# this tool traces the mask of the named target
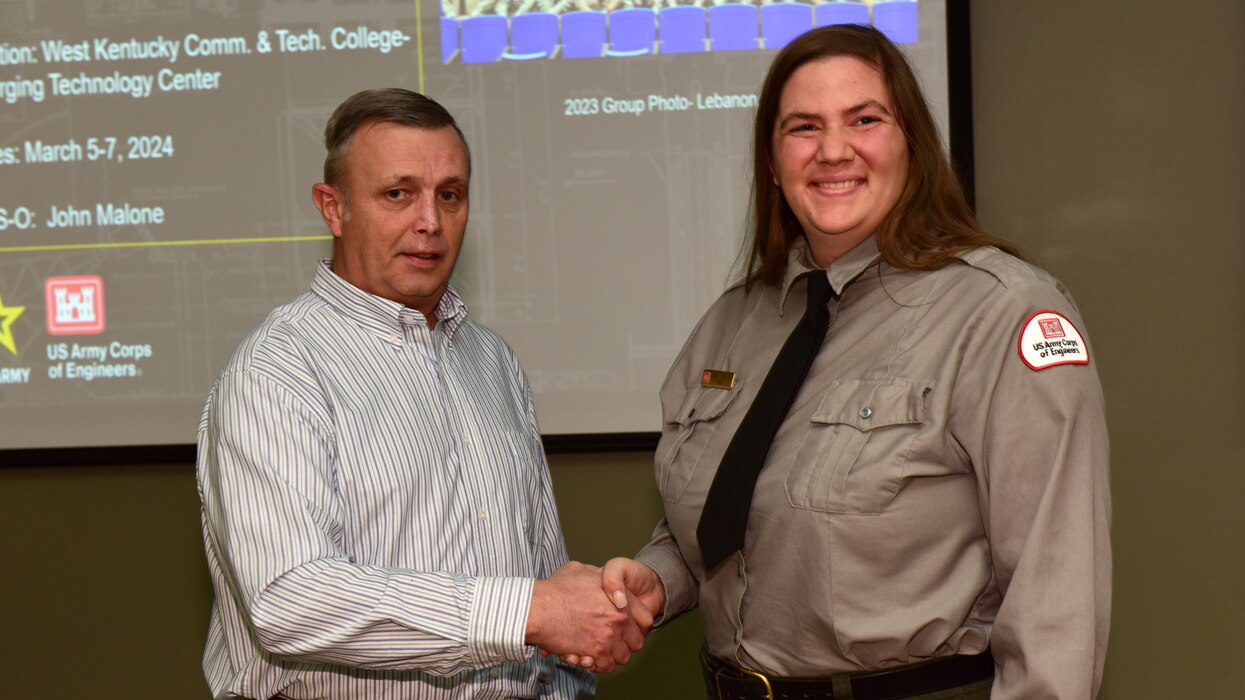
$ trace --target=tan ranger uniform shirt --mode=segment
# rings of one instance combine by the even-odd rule
[[[806,261],[803,240],[794,246],[783,286],[732,287],[707,311],[672,367],[661,392],[664,429],[656,454],[656,476],[667,514],[638,558],[656,570],[667,588],[666,620],[700,605],[710,654],[777,676],[810,676],[893,667],[957,653],[974,654],[991,647],[998,665],[992,698],[1089,698],[1099,687],[1107,642],[1111,580],[1108,448],[1101,389],[1076,307],[1065,289],[1047,273],[992,248],[977,249],[937,272],[907,272],[882,263],[872,237],[819,273]],[[785,339],[803,314],[809,272],[827,275],[836,293],[828,336],[771,448],[755,490],[744,547],[707,577],[695,535],[703,504],[723,453]],[[1090,363],[1047,366],[1038,349],[1063,346],[1032,340],[1040,310],[1057,312],[1065,323],[1040,328],[1072,340],[1068,358]],[[701,385],[705,369],[736,373],[730,390]]]

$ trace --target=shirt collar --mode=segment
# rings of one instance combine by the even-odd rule
[[[880,258],[880,254],[875,236],[870,236],[830,264],[824,271],[836,295],[841,295],[846,287]],[[779,307],[780,317],[785,312],[785,305],[792,287],[798,278],[808,273],[821,270],[812,259],[806,239],[801,236],[793,242],[788,252],[788,262],[782,284]]]
[[[312,291],[342,315],[352,320],[367,331],[377,335],[390,342],[402,342],[402,325],[426,324],[427,320],[422,313],[391,300],[367,293],[332,272],[329,259],[322,259],[317,266],[312,283]],[[448,285],[437,306],[438,328],[450,339],[458,327],[465,321],[468,309],[462,298]]]

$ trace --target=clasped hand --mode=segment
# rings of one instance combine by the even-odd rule
[[[632,653],[641,649],[656,614],[663,609],[665,595],[658,578],[648,567],[627,558],[608,561],[604,569],[576,562],[569,562],[550,577],[535,583],[526,636],[527,643],[537,645],[543,654],[553,653],[567,662],[595,672],[607,673],[630,660]]]

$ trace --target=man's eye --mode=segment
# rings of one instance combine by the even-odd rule
[[[400,199],[404,194],[403,190],[399,189],[390,189],[385,192],[385,196],[389,199],[394,200]]]
[[[442,201],[449,202],[453,202],[458,200],[458,195],[456,192],[448,191],[442,191],[439,195]]]

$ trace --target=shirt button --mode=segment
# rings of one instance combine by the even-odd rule
[[[871,417],[873,413],[872,409],[869,407],[865,407],[860,410],[859,414],[861,418],[867,419]]]
[[[486,510],[481,510],[479,513],[479,518],[481,522],[487,522],[488,518],[488,514]]]

